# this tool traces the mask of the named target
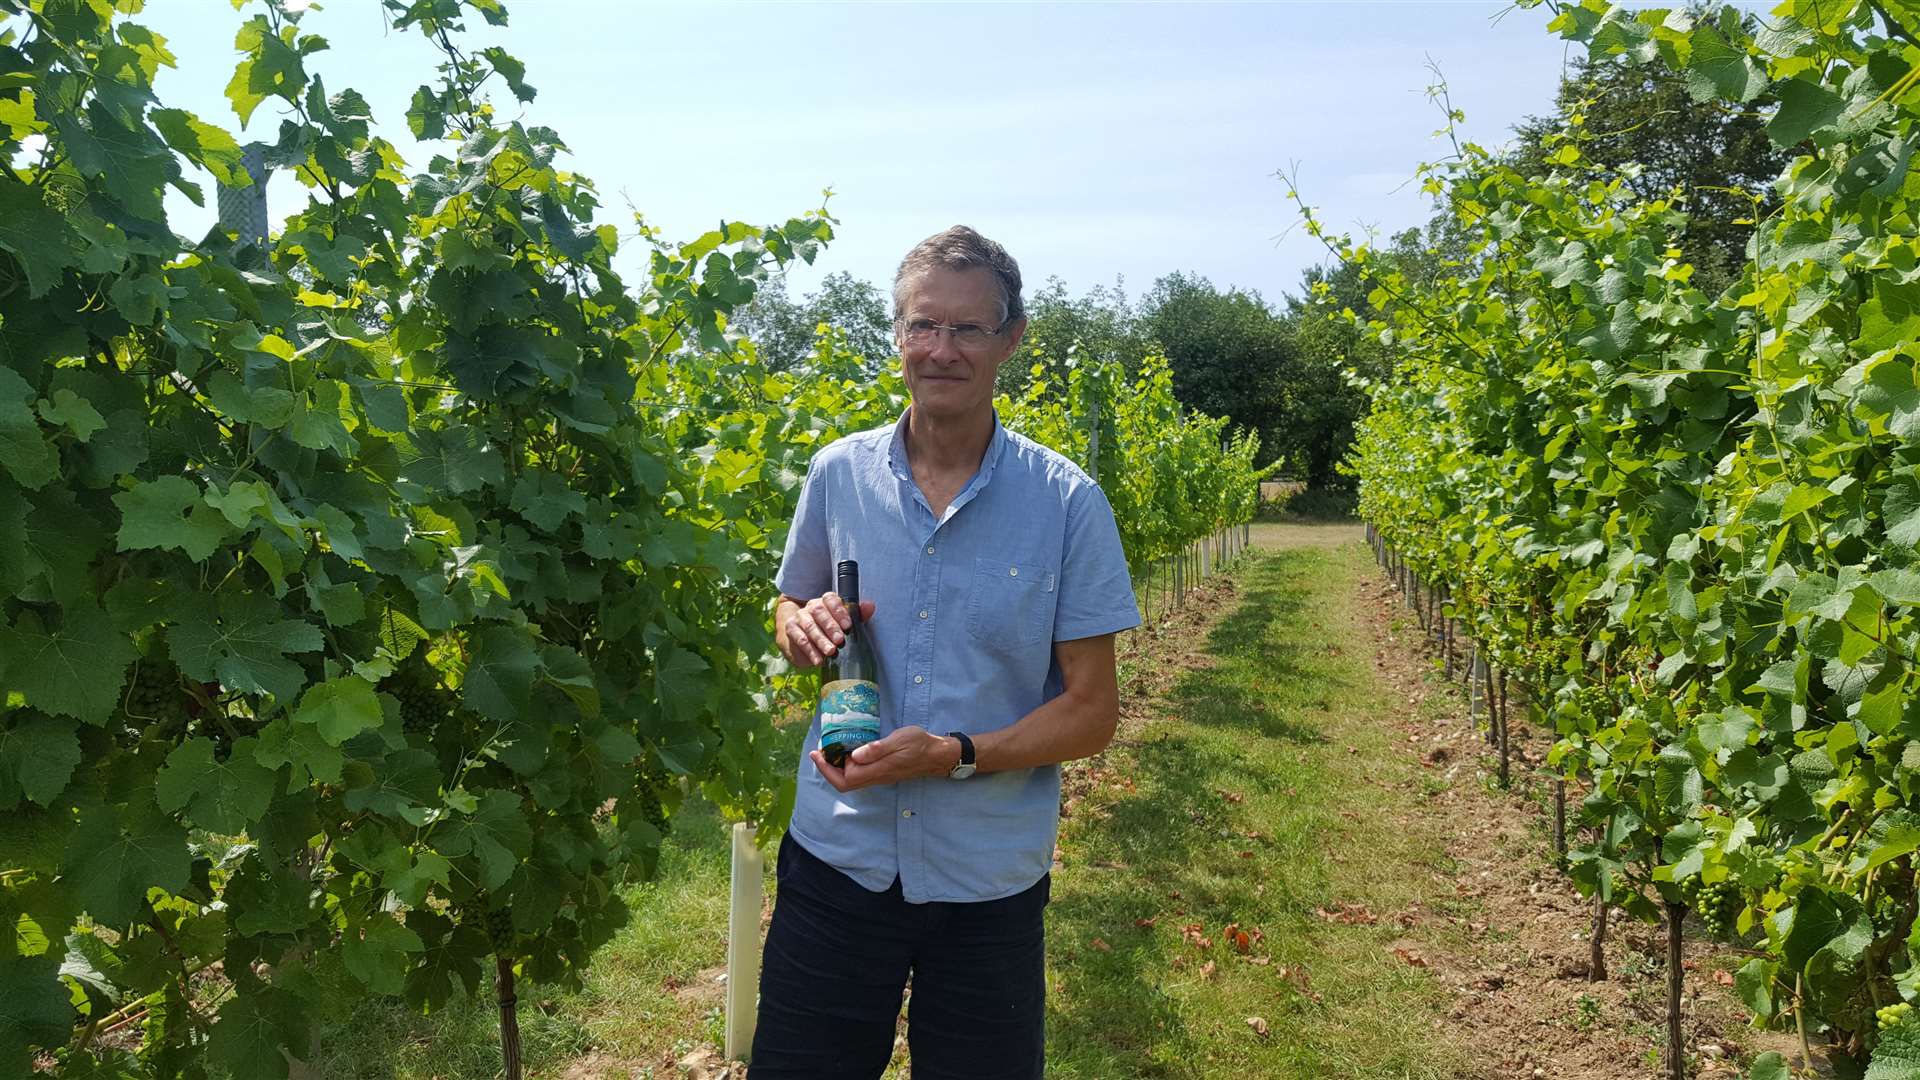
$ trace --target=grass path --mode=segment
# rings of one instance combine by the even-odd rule
[[[1451,888],[1444,839],[1416,810],[1427,778],[1405,753],[1394,753],[1381,712],[1394,707],[1375,672],[1353,597],[1370,561],[1345,528],[1256,526],[1256,550],[1159,629],[1133,635],[1123,651],[1124,717],[1120,736],[1104,755],[1066,768],[1066,802],[1049,918],[1049,1076],[1066,1080],[1118,1080],[1129,1077],[1440,1078],[1472,1072],[1441,1022],[1447,994],[1417,962],[1421,949],[1449,949]],[[716,1041],[726,898],[725,846],[718,816],[696,807],[678,822],[657,880],[628,894],[635,920],[601,955],[581,988],[522,990],[528,1077],[559,1080],[680,1076],[673,1062]],[[426,1018],[356,996],[343,975],[341,1005],[330,1018],[325,1076],[465,1080],[499,1075],[487,993]]]
[[[1069,771],[1068,807],[1049,923],[1052,976],[1049,1075],[1062,1078],[1161,1077],[1443,1077],[1462,1073],[1458,1051],[1435,1034],[1445,995],[1415,960],[1431,938],[1410,936],[1395,915],[1435,911],[1427,897],[1450,892],[1441,839],[1406,823],[1421,782],[1378,720],[1384,701],[1350,601],[1356,576],[1371,569],[1363,548],[1295,527],[1290,550],[1258,556],[1238,568],[1217,601],[1230,606],[1171,684],[1133,707],[1120,739],[1103,756]],[[1155,654],[1136,652],[1132,665],[1150,676]]]

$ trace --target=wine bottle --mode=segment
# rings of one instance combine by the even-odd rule
[[[837,591],[850,613],[852,625],[844,631],[844,641],[826,663],[819,705],[820,749],[830,765],[843,768],[853,750],[880,737],[877,670],[861,617],[857,561],[843,560],[836,567]]]

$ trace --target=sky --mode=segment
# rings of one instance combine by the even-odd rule
[[[501,110],[556,129],[573,153],[564,166],[593,179],[603,196],[602,220],[628,230],[635,208],[670,238],[691,239],[725,219],[771,225],[818,206],[828,187],[838,236],[813,266],[794,271],[789,290],[798,296],[834,270],[887,286],[900,257],[921,238],[960,222],[1006,244],[1032,290],[1056,275],[1075,293],[1120,279],[1135,297],[1168,272],[1182,271],[1279,300],[1327,253],[1301,230],[1279,171],[1297,176],[1302,194],[1335,229],[1386,234],[1426,220],[1425,201],[1409,181],[1419,164],[1448,153],[1434,134],[1443,117],[1426,93],[1438,66],[1475,142],[1501,144],[1522,118],[1547,112],[1568,50],[1545,26],[1550,14],[1493,1],[1160,3],[660,2],[653,0],[507,0],[512,23],[503,31],[470,25],[470,45],[502,44],[523,62],[539,97],[522,107],[500,88]],[[432,80],[437,55],[417,33],[386,30],[377,0],[334,0],[307,12],[300,25],[332,45],[307,63],[332,93],[351,85],[371,102],[377,128],[419,169],[435,151],[412,142],[403,117],[415,87]],[[253,139],[271,140],[279,118],[270,101],[243,132],[222,92],[236,60],[232,36],[245,16],[222,0],[152,0],[135,20],[166,36],[180,66],[159,79],[160,98]],[[304,203],[303,188],[284,175],[267,187],[275,219]],[[213,215],[177,200],[175,231],[197,236]]]

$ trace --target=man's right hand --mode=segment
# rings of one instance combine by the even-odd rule
[[[835,654],[845,639],[845,631],[852,626],[851,613],[839,595],[829,592],[805,603],[782,595],[775,613],[777,647],[792,665],[803,668],[816,667]],[[863,599],[860,603],[861,622],[870,620],[875,609],[873,601]]]

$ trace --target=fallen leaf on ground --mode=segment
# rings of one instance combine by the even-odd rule
[[[1269,1027],[1266,1020],[1257,1016],[1247,1017],[1246,1022],[1256,1035],[1265,1038],[1269,1032]]]
[[[1214,961],[1208,960],[1201,966],[1200,973],[1203,979],[1211,979],[1214,975],[1216,971],[1216,965]]]
[[[1314,914],[1324,921],[1348,925],[1372,925],[1378,922],[1378,917],[1365,906],[1343,902],[1330,909],[1325,907],[1315,907]]]
[[[1097,951],[1106,952],[1111,952],[1113,948],[1100,937],[1094,937],[1090,943],[1091,947]]]
[[[1427,960],[1414,951],[1403,947],[1395,947],[1392,952],[1410,966],[1424,968],[1429,966]]]
[[[1718,985],[1725,986],[1733,986],[1735,982],[1734,976],[1726,971],[1715,971],[1714,976],[1715,981]]]
[[[1158,916],[1150,917],[1139,918],[1134,921],[1137,928],[1150,928],[1154,926]]]

